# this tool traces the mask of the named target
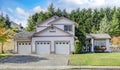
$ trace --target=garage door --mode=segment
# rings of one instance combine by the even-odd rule
[[[36,50],[37,54],[50,54],[50,42],[46,41],[39,41],[37,42],[36,43]]]
[[[31,43],[29,42],[18,42],[18,54],[31,54]]]
[[[56,42],[55,43],[55,50],[56,54],[69,54],[70,50],[69,48],[70,48],[69,42],[58,41]]]

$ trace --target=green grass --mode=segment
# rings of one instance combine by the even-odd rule
[[[0,58],[12,55],[13,54],[0,54]]]
[[[69,55],[69,65],[74,65],[87,66],[120,66],[120,53],[90,53],[86,54],[79,54]]]

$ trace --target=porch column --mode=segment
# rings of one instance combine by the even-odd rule
[[[106,39],[106,51],[109,52],[110,50],[110,46],[109,39]]]
[[[95,39],[91,38],[91,51],[94,52],[94,40]]]

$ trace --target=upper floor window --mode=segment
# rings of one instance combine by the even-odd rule
[[[72,31],[72,25],[64,25],[64,31]]]

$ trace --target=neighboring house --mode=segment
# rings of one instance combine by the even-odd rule
[[[11,21],[11,27],[15,26],[18,27],[19,31],[23,31],[24,27],[20,24],[14,23],[16,22]]]
[[[89,51],[92,52],[96,51],[95,50],[95,48],[101,48],[102,46],[106,47],[106,51],[105,49],[106,52],[110,52],[110,40],[109,39],[111,38],[110,35],[106,34],[86,34],[87,44],[86,42],[86,47],[89,47]],[[89,44],[90,44],[90,45],[89,46]]]
[[[36,32],[21,32],[15,35],[14,38],[14,49],[15,53],[22,54],[53,54],[51,53],[56,54],[69,54],[73,52],[74,52],[74,45],[75,31],[75,27],[76,23],[64,17],[62,17],[54,16],[50,18],[35,26],[36,28]]]

